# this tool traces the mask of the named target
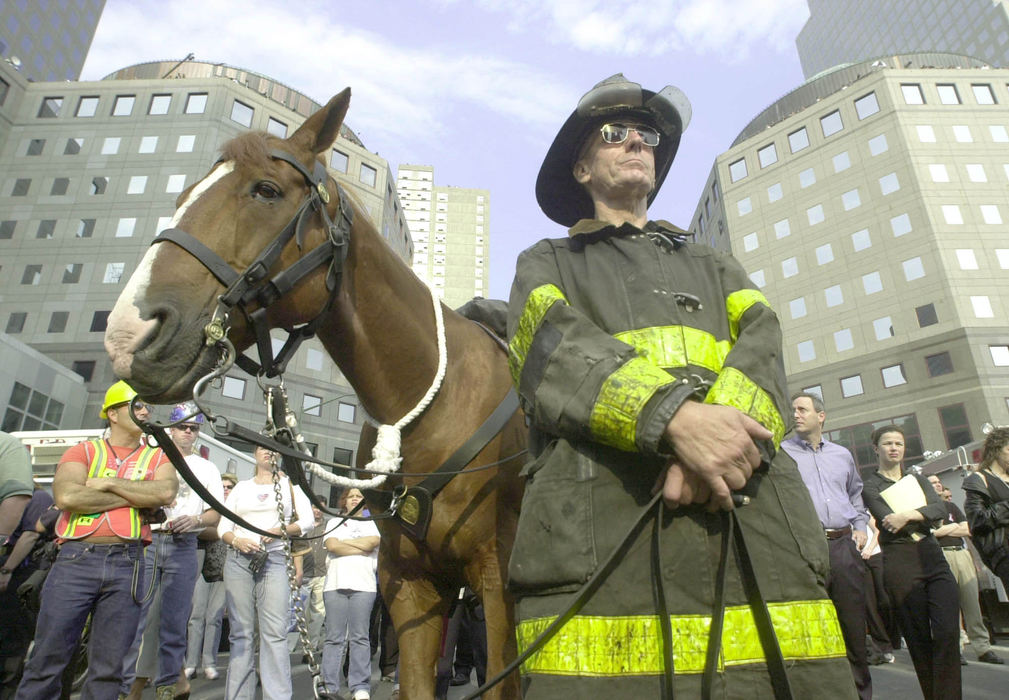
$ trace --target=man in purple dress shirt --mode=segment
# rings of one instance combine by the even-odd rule
[[[827,582],[827,591],[836,608],[850,663],[860,698],[867,700],[872,697],[872,688],[867,659],[864,566],[860,553],[867,541],[866,528],[868,516],[862,501],[862,481],[850,452],[842,446],[823,439],[822,432],[825,415],[822,399],[814,394],[803,393],[793,396],[792,403],[795,424],[793,436],[781,442],[781,446],[797,463],[801,477],[808,489],[828,542],[830,571]]]

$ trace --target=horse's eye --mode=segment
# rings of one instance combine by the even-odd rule
[[[267,200],[271,200],[279,198],[281,194],[280,190],[273,184],[269,182],[263,181],[255,184],[253,188],[253,193],[256,197]]]

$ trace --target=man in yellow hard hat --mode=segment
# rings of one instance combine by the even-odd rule
[[[61,674],[71,656],[89,613],[92,617],[87,676],[83,692],[85,697],[116,698],[125,657],[138,625],[144,591],[143,547],[151,542],[151,531],[140,510],[171,504],[179,487],[175,470],[162,450],[145,445],[140,427],[129,412],[137,393],[121,380],[107,390],[100,414],[108,423],[108,436],[79,443],[62,456],[53,481],[54,502],[63,510],[55,529],[62,546],[43,587],[33,654],[27,665],[16,698],[25,700],[60,696]],[[139,402],[134,409],[139,418],[147,417],[150,407]]]

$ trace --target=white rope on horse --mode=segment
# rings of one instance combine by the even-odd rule
[[[434,310],[439,361],[436,374],[430,387],[424,396],[413,409],[393,425],[384,424],[378,426],[378,436],[372,452],[372,460],[365,468],[386,473],[382,475],[376,475],[369,479],[355,479],[338,475],[323,469],[319,464],[309,463],[310,471],[329,483],[361,489],[374,488],[382,484],[390,473],[397,472],[403,459],[400,455],[401,441],[401,430],[407,426],[427,408],[439,390],[444,379],[447,366],[447,349],[442,308],[440,301],[432,292],[431,296]]]

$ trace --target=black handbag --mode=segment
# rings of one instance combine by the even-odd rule
[[[268,552],[265,550],[260,550],[251,555],[249,563],[249,569],[254,576],[261,571],[265,565],[268,557]]]

